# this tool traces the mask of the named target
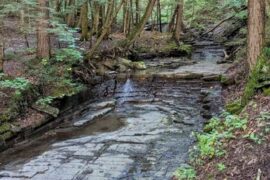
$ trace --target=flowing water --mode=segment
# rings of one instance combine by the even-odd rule
[[[156,78],[133,79],[132,76],[126,80],[112,83],[98,92],[106,96],[101,101],[88,101],[78,106],[64,117],[66,123],[61,125],[54,131],[50,132],[45,136],[34,139],[31,144],[3,153],[0,157],[2,165],[0,169],[0,179],[26,179],[49,180],[81,180],[126,179],[170,179],[177,167],[187,162],[189,149],[194,142],[194,138],[191,135],[193,131],[200,131],[207,118],[215,115],[222,110],[221,87],[218,83],[199,80],[162,79]],[[211,52],[207,51],[208,56],[199,55],[200,62],[193,66],[207,68],[221,58],[220,49]],[[216,64],[215,73],[222,73],[223,69]],[[192,70],[184,66],[175,71],[181,71]],[[208,64],[204,61],[214,61]]]

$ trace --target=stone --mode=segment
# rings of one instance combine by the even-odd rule
[[[53,107],[49,105],[43,104],[38,104],[36,103],[31,107],[36,110],[50,115],[54,117],[57,117],[59,113],[60,112],[58,108]]]
[[[82,126],[92,121],[97,118],[101,117],[112,111],[114,109],[111,107],[103,109],[102,109],[95,112],[91,112],[87,115],[74,123],[73,125],[77,127]]]
[[[116,60],[118,61],[118,65],[122,65],[128,67],[129,68],[133,68],[133,62],[130,60],[124,58],[120,58],[120,57]]]
[[[235,84],[235,80],[233,76],[228,75],[224,74],[226,75],[222,75],[220,79],[220,81],[223,85],[227,85],[226,86]]]
[[[109,101],[105,101],[91,104],[90,107],[98,109],[101,109],[109,107],[115,107],[116,103],[116,100],[107,100]]]
[[[133,69],[138,70],[143,70],[147,69],[146,64],[143,62],[133,62]]]
[[[125,66],[121,64],[118,64],[118,69],[117,67],[118,72],[121,72],[119,73],[123,72],[127,72],[129,68],[128,68]]]
[[[220,75],[214,74],[216,75],[205,75],[202,79],[205,81],[220,81]]]

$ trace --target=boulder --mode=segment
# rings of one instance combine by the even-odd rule
[[[128,67],[129,68],[133,68],[133,62],[130,60],[124,58],[120,58],[120,57],[116,60],[118,61],[118,65],[122,65]]]

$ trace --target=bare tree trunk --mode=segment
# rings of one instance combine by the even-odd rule
[[[129,35],[127,39],[123,45],[126,47],[130,47],[136,40],[137,38],[141,33],[144,27],[152,12],[155,4],[156,0],[149,0],[149,2],[145,12],[140,22],[139,23]]]
[[[128,8],[129,4],[129,3],[127,0],[124,5],[123,12],[123,32],[126,36],[128,34],[130,29],[129,30],[130,24],[129,26],[130,22],[130,9]]]
[[[88,1],[87,1],[82,5],[81,10],[81,26],[82,32],[81,37],[81,41],[88,40]]]
[[[108,31],[109,31],[112,24],[123,4],[126,0],[122,0],[118,7],[117,7],[115,12],[113,11],[114,7],[113,6],[114,0],[109,0],[108,7],[106,15],[106,19],[104,25],[104,27],[102,27],[102,31],[101,34],[93,46],[89,51],[87,54],[88,61],[94,54],[96,50],[99,46],[106,35]]]
[[[55,11],[58,13],[61,11],[62,1],[63,0],[56,0],[55,5]]]
[[[173,35],[174,41],[175,39],[178,43],[180,41],[180,37],[182,30],[183,14],[183,8],[184,2],[183,0],[179,0],[179,3],[177,5],[177,14],[176,18],[175,31],[174,31]]]
[[[250,70],[252,70],[256,64],[258,57],[260,54],[263,48],[264,43],[265,27],[265,0],[249,0],[248,5],[248,42],[247,57]]]
[[[177,14],[178,8],[179,7],[176,7],[172,16],[171,20],[169,24],[169,32],[173,32],[175,24],[175,19]]]
[[[93,17],[92,30],[92,34],[95,35],[98,33],[99,24],[100,12],[100,5],[96,2],[94,0],[93,7],[93,13],[94,11]]]
[[[49,58],[50,56],[50,40],[48,31],[49,25],[49,1],[47,0],[38,0],[38,3],[39,11],[41,14],[38,21],[37,26],[37,57],[40,58]]]
[[[2,35],[1,28],[0,30],[0,72],[4,71],[3,70],[4,58],[4,37]]]
[[[136,0],[136,21],[135,19],[136,23],[135,21],[136,25],[139,23],[140,19],[140,0]]]
[[[162,24],[161,9],[161,5],[160,0],[157,0],[157,24],[159,28],[159,31],[162,32]]]
[[[67,20],[67,25],[70,27],[75,27],[75,10],[74,8],[75,4],[75,0],[69,0],[68,4],[68,8],[70,12],[68,13]]]

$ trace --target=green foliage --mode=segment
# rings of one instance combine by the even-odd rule
[[[187,166],[189,167],[182,167],[178,168],[174,174],[179,180],[192,180],[196,178],[196,172],[193,167]]]
[[[217,166],[218,171],[222,172],[226,170],[226,168],[225,164],[221,163],[218,163]]]
[[[239,118],[238,116],[232,115],[227,115],[225,118],[224,124],[226,127],[228,131],[232,131],[236,129],[240,129],[245,130],[247,127],[247,121],[248,123],[247,119],[243,118]]]
[[[244,136],[244,138],[247,138],[253,141],[258,144],[261,144],[263,139],[261,139],[263,138],[258,135],[252,132],[252,133],[249,134]]]
[[[47,96],[47,97],[42,98],[37,101],[36,103],[40,105],[50,105],[53,101],[55,98],[51,96]]]
[[[214,118],[216,117],[212,118],[204,128],[204,132],[210,132],[222,127],[221,124],[221,122],[219,118]]]
[[[0,81],[0,87],[11,88],[18,90],[22,90],[21,91],[25,90],[31,86],[29,85],[31,85],[29,81],[24,78],[18,77],[20,78],[18,78],[11,80],[6,80]]]
[[[66,62],[73,63],[73,64],[77,62],[78,61],[82,60],[83,56],[82,56],[81,52],[73,48],[65,48],[57,50],[55,58],[56,58],[56,61],[61,62],[65,61]]]
[[[196,136],[198,142],[197,147],[199,151],[200,155],[200,158],[204,159],[208,158],[212,158],[218,154],[220,153],[218,148],[216,146],[219,139],[218,133],[216,132],[210,132],[212,133],[198,134]]]
[[[260,116],[257,120],[262,121],[270,121],[270,113],[268,112],[262,112],[261,111]]]
[[[236,100],[236,101],[231,102],[226,105],[226,111],[232,114],[240,114],[243,108],[240,100]]]
[[[242,130],[246,129],[247,125],[247,119],[243,118],[240,118],[239,116],[228,114],[230,113],[224,113],[222,119],[216,118],[212,118],[209,122],[205,127],[203,133],[195,133],[195,136],[197,140],[197,143],[191,153],[191,160],[196,164],[200,163],[204,160],[222,156],[226,153],[224,150],[223,146],[223,142],[234,137],[233,133],[237,130]]]

